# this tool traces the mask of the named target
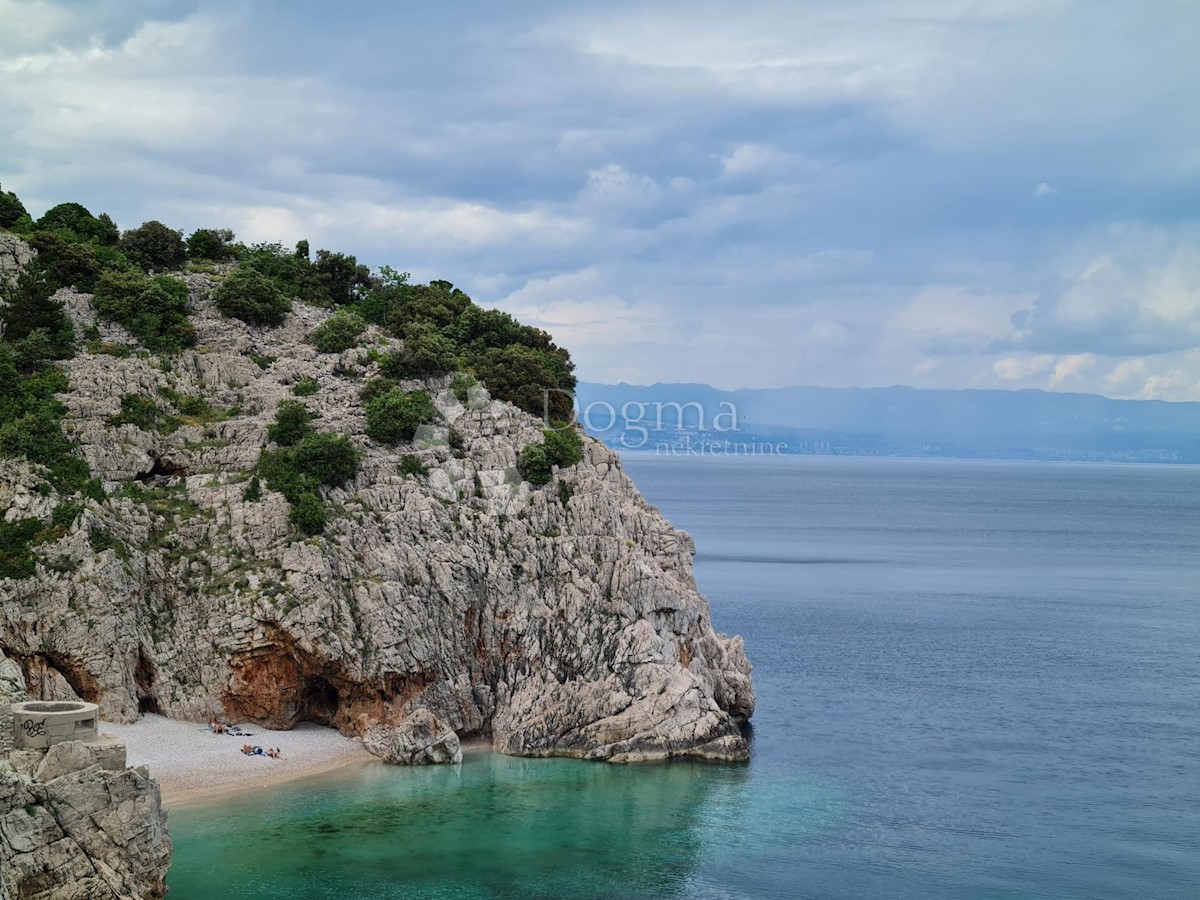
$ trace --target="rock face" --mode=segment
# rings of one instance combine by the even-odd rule
[[[101,705],[102,718],[131,722],[141,710],[204,722],[214,715],[286,728],[306,719],[360,735],[377,724],[398,726],[423,709],[456,735],[487,735],[501,752],[625,761],[685,756],[744,760],[748,751],[739,727],[755,709],[749,665],[740,639],[715,634],[691,573],[694,546],[639,495],[613,452],[586,438],[584,459],[540,489],[522,481],[515,466],[522,447],[542,440],[541,422],[477,388],[461,403],[446,377],[401,385],[430,391],[441,419],[410,444],[387,448],[368,441],[359,391],[376,369],[367,348],[385,351],[396,343],[371,330],[358,350],[321,355],[305,339],[329,312],[300,305],[280,329],[251,327],[219,315],[208,298],[213,278],[187,277],[198,346],[175,357],[83,353],[65,365],[72,389],[60,397],[70,411],[65,425],[110,496],[87,507],[60,539],[34,548],[40,564],[35,579],[0,581],[0,644],[41,692],[58,697],[64,690]],[[296,539],[285,498],[251,481],[277,405],[301,378],[315,379],[317,392],[302,399],[317,414],[316,429],[349,435],[363,452],[357,479],[323,494],[332,519],[321,538]],[[0,460],[0,498],[7,516],[49,516],[59,499],[23,460]],[[153,397],[175,430],[108,424],[126,393]],[[61,294],[79,329],[97,327],[101,341],[137,346],[119,326],[96,321],[88,295]],[[202,421],[182,415],[175,404],[190,395],[231,413]],[[417,455],[429,474],[404,476],[398,466],[404,454]]]
[[[73,741],[57,744],[46,751],[20,750],[0,755],[0,900],[151,900],[163,897],[171,847],[158,789],[144,768],[126,769],[124,743],[104,738],[88,743]],[[12,669],[9,661],[0,657],[0,691],[8,690]],[[18,686],[4,702],[27,699]]]
[[[369,726],[363,733],[363,741],[365,748],[389,764],[406,765],[461,763],[462,757],[459,738],[452,730],[426,709],[418,708],[395,724],[377,724]]]
[[[12,278],[37,254],[25,242],[15,235],[0,231],[0,283]]]

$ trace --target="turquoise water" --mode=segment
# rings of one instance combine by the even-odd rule
[[[759,696],[750,766],[688,764],[630,767],[469,754],[461,768],[353,770],[243,798],[229,806],[171,812],[175,852],[171,898],[492,897],[1189,898],[1200,890],[1200,469],[855,459],[665,460],[633,457],[626,464],[645,494],[698,540],[697,575],[719,628],[746,636]]]

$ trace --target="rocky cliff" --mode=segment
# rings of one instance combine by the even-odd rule
[[[126,769],[124,744],[103,738],[93,743],[65,742],[45,751],[19,750],[0,754],[0,900],[152,900],[163,897],[171,847],[158,789],[144,768]],[[0,654],[0,724],[12,729],[7,705],[26,699],[19,668]]]
[[[502,753],[627,761],[682,756],[743,759],[748,751],[739,727],[754,711],[754,694],[742,641],[715,633],[691,572],[693,544],[641,498],[612,451],[586,439],[582,461],[536,489],[520,477],[517,460],[523,447],[543,440],[542,422],[476,387],[464,398],[449,376],[401,385],[430,392],[438,417],[409,443],[389,447],[368,440],[360,391],[395,340],[372,327],[349,352],[320,354],[306,338],[330,313],[298,303],[281,327],[256,327],[221,315],[210,298],[222,272],[185,276],[197,346],[170,357],[148,353],[118,325],[97,319],[89,294],[59,291],[78,333],[92,335],[88,348],[61,365],[69,381],[63,427],[106,490],[101,499],[59,496],[40,469],[21,457],[0,458],[0,509],[6,519],[54,520],[55,508],[72,500],[80,512],[30,546],[37,570],[31,577],[0,580],[0,648],[19,662],[32,692],[46,698],[77,696],[99,704],[106,719],[131,722],[143,710],[203,722],[213,715],[286,727],[305,720],[331,724],[349,734],[407,721],[422,708],[459,737],[486,735]],[[354,479],[321,492],[330,520],[321,537],[299,538],[289,519],[289,503],[256,476],[275,411],[302,381],[315,429],[349,436],[362,453]],[[137,424],[120,415],[130,395],[152,402],[151,415]]]

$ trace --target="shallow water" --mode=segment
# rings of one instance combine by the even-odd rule
[[[645,494],[698,540],[697,575],[720,629],[745,635],[759,695],[750,766],[689,764],[631,767],[470,754],[461,769],[366,768],[281,787],[222,807],[172,811],[172,898],[493,897],[1161,897],[1200,897],[1200,469],[874,459],[676,460],[631,457],[626,464]]]

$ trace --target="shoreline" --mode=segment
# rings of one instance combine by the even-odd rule
[[[201,723],[172,720],[153,714],[145,714],[132,724],[101,723],[101,732],[126,742],[128,766],[146,766],[160,788],[164,807],[173,808],[219,803],[231,797],[358,765],[384,764],[364,748],[360,740],[345,737],[334,729],[303,722],[292,731],[277,731],[247,724],[245,737],[213,734]],[[281,748],[282,759],[241,754],[241,746],[245,744]]]

